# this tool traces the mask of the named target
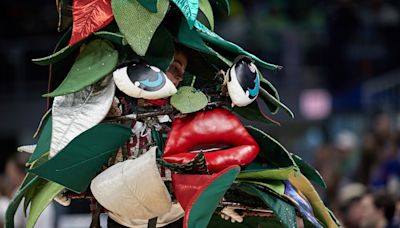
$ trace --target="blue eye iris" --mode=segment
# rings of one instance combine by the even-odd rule
[[[147,87],[154,88],[156,88],[162,85],[163,81],[163,77],[159,72],[157,75],[157,79],[153,81],[149,81],[151,80],[149,79],[138,81],[139,83]]]
[[[248,86],[247,89],[249,92],[250,96],[255,97],[256,97],[259,91],[259,85],[258,74],[257,76],[254,80],[254,82],[255,84],[253,89],[250,89]]]

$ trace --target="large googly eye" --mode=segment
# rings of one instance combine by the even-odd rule
[[[142,63],[131,63],[127,66],[121,67],[113,72],[113,76],[116,86],[123,92],[129,96],[134,98],[155,99],[165,98],[175,94],[177,90],[173,83],[169,80],[165,73],[160,70],[159,68]]]
[[[232,101],[232,104],[241,107],[245,106],[253,102],[257,98],[259,91],[260,81],[260,77],[256,66],[249,57],[241,57],[236,60],[232,66],[227,72],[228,76],[228,80],[227,85],[229,95]]]

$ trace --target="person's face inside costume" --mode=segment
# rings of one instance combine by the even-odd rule
[[[172,63],[170,65],[166,72],[167,77],[171,80],[173,84],[177,87],[179,84],[183,79],[183,75],[186,69],[187,64],[188,60],[182,50],[176,49],[174,54],[174,58]]]

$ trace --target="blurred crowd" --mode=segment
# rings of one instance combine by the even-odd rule
[[[386,227],[400,227],[400,129],[396,128],[395,121],[387,114],[381,112],[374,115],[370,122],[369,126],[364,129],[362,134],[359,135],[349,130],[345,130],[340,132],[331,140],[319,146],[315,152],[314,165],[324,178],[328,187],[320,192],[324,200],[327,204],[340,218],[345,227],[369,227],[373,228]]]

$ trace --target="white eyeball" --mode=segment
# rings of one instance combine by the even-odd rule
[[[127,66],[125,66],[115,70],[113,73],[114,82],[118,88],[127,95],[131,97],[149,99],[149,100],[169,97],[177,92],[177,90],[173,83],[169,80],[165,73],[160,70],[159,68],[142,63],[131,63]]]
[[[253,102],[257,98],[259,91],[260,81],[260,77],[258,73],[257,68],[250,58],[246,56],[237,58],[231,68],[228,69],[227,73],[228,79],[227,86],[229,95],[232,101],[232,104],[241,107],[246,106]]]

